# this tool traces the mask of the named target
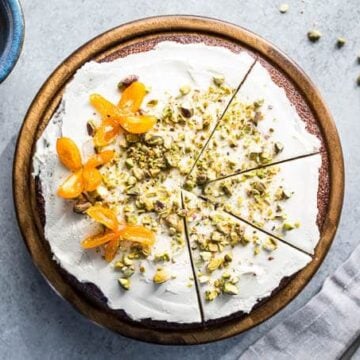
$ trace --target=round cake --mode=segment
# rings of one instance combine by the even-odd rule
[[[218,41],[202,36],[170,36],[157,41],[144,41],[82,66],[65,89],[61,103],[37,142],[33,158],[33,173],[37,187],[37,208],[42,221],[44,236],[66,281],[94,303],[126,321],[134,321],[150,327],[178,328],[197,327],[248,314],[270,297],[311,261],[319,239],[329,195],[327,154],[312,112],[288,79],[258,55],[226,41]]]

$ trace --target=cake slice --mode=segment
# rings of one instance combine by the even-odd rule
[[[216,129],[213,136],[197,162],[189,181],[202,182],[215,179],[260,166],[294,158],[318,152],[322,144],[317,137],[308,131],[307,124],[299,115],[295,106],[291,103],[284,90],[273,81],[269,72],[261,63],[257,62],[242,85]]]
[[[286,280],[304,267],[311,261],[311,257],[237,219],[221,210],[217,210],[210,203],[200,199],[191,194],[185,193],[184,200],[186,211],[187,230],[189,238],[200,295],[203,313],[205,321],[217,320],[229,316],[234,316],[250,312],[258,303],[273,294]]]
[[[219,205],[227,211],[302,250],[312,254],[320,238],[319,228],[317,223],[318,213],[318,195],[321,161],[321,154],[311,156],[261,168],[226,178],[222,180],[211,182],[203,188],[203,195]]]

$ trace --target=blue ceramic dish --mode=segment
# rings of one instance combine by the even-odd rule
[[[18,0],[0,0],[0,83],[7,77],[15,65],[20,54],[23,42],[24,34],[24,22],[22,10]]]

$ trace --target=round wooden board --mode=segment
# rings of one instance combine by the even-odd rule
[[[294,299],[309,281],[320,265],[329,249],[337,228],[342,207],[344,188],[344,167],[341,146],[334,122],[326,106],[319,93],[307,76],[290,59],[271,44],[252,33],[237,26],[212,19],[188,16],[166,16],[146,19],[123,25],[107,32],[90,41],[75,52],[58,67],[43,85],[29,109],[20,132],[16,149],[13,172],[13,184],[14,198],[18,221],[25,242],[36,265],[54,289],[90,320],[126,336],[150,342],[165,344],[198,344],[223,339],[240,333],[251,328],[272,316]],[[173,330],[149,328],[135,322],[123,321],[90,302],[82,296],[64,280],[57,265],[54,261],[42,233],[35,207],[34,184],[31,174],[32,157],[35,141],[48,122],[60,101],[64,87],[79,67],[89,60],[100,60],[125,47],[149,39],[171,36],[175,34],[212,37],[252,50],[273,65],[289,79],[310,108],[318,123],[325,145],[329,163],[329,182],[330,188],[328,208],[321,231],[321,238],[312,262],[295,276],[268,300],[241,319],[229,319],[220,324],[192,329]]]

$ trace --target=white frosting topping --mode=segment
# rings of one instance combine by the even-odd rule
[[[141,81],[150,87],[149,101],[155,97],[161,104],[168,96],[177,94],[180,86],[187,84],[199,90],[206,90],[211,83],[214,75],[223,75],[228,85],[235,89],[253,61],[251,57],[245,53],[236,54],[224,48],[207,46],[202,44],[181,45],[176,43],[165,42],[157,45],[155,49],[144,53],[130,55],[112,62],[99,64],[95,62],[88,63],[78,70],[73,79],[67,86],[60,109],[50,122],[37,144],[34,160],[34,175],[39,175],[45,200],[45,213],[46,217],[45,236],[49,243],[55,259],[63,268],[82,282],[90,282],[96,285],[107,298],[109,307],[124,310],[128,316],[136,320],[148,318],[158,320],[182,323],[199,322],[201,319],[195,287],[189,287],[189,278],[193,276],[187,246],[175,258],[176,262],[171,264],[171,273],[177,278],[160,285],[153,284],[152,278],[156,269],[151,259],[144,260],[145,274],[135,273],[131,278],[131,289],[127,291],[122,290],[117,283],[119,273],[115,271],[112,265],[105,262],[100,254],[94,250],[83,250],[79,244],[85,236],[95,230],[96,226],[87,217],[73,213],[71,203],[56,196],[57,188],[70,173],[60,165],[55,148],[56,139],[61,136],[69,137],[77,143],[85,159],[91,152],[91,139],[86,132],[86,123],[91,118],[98,122],[101,120],[89,103],[89,94],[98,93],[116,104],[119,97],[117,86],[118,81],[132,74],[137,75]],[[171,239],[161,227],[156,236],[155,250],[167,250]]]
[[[311,261],[311,257],[303,253],[292,248],[286,244],[275,240],[277,248],[270,252],[261,248],[261,245],[270,237],[265,234],[258,231],[252,227],[221,211],[214,210],[192,194],[185,195],[190,201],[192,207],[195,204],[202,209],[201,214],[195,215],[189,221],[188,227],[199,234],[209,235],[214,230],[214,226],[207,221],[209,217],[220,216],[224,219],[229,219],[230,222],[237,223],[242,227],[245,234],[249,239],[256,234],[257,238],[256,243],[260,246],[260,250],[255,256],[254,252],[255,244],[250,242],[246,245],[238,244],[233,247],[227,247],[222,254],[230,252],[228,248],[231,248],[232,260],[229,266],[224,270],[216,270],[211,273],[211,279],[218,279],[225,272],[240,279],[236,285],[238,289],[238,294],[234,295],[222,294],[218,295],[214,300],[210,301],[205,300],[204,291],[214,288],[208,284],[200,285],[201,296],[204,312],[205,320],[211,320],[227,316],[240,311],[249,313],[252,309],[260,300],[270,296],[272,292],[277,288],[284,277],[288,277],[294,274],[304,267]],[[199,250],[195,249],[192,254],[195,259],[199,256]],[[203,265],[199,265],[199,270],[204,271]]]

